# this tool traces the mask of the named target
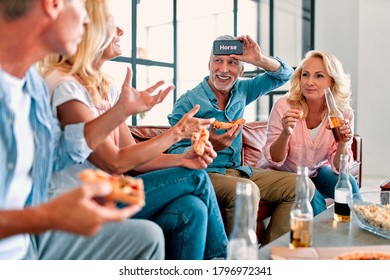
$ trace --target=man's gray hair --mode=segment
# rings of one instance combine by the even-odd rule
[[[229,35],[222,35],[218,37],[213,41],[222,40],[236,40],[237,38],[233,36]],[[215,54],[213,52],[213,48],[212,46],[210,57],[211,57]]]
[[[220,35],[222,36],[218,36],[214,41],[221,40],[236,40],[237,38],[237,37],[230,35]],[[211,60],[211,59],[214,55],[213,48],[212,46],[210,57],[210,62]],[[245,63],[240,60],[239,61],[239,65],[241,66]]]

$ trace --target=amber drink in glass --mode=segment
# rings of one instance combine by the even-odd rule
[[[290,212],[290,241],[289,248],[310,247],[312,243],[313,215],[313,211],[312,207],[310,203],[309,195],[308,172],[308,167],[299,166],[297,171],[296,188],[296,192],[295,201]]]

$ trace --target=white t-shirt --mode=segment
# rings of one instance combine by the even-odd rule
[[[15,120],[13,128],[16,139],[17,158],[16,163],[15,170],[5,202],[4,206],[2,206],[3,210],[12,210],[23,209],[32,187],[32,180],[30,172],[33,164],[35,148],[34,143],[34,136],[29,119],[31,99],[29,95],[23,92],[24,79],[19,79],[3,72],[3,79],[6,84],[5,88],[9,90],[11,101],[9,105],[15,116]],[[27,252],[30,242],[28,234],[19,234],[0,240],[0,259],[20,259],[24,257]]]
[[[51,104],[54,115],[57,116],[57,107],[71,100],[77,100],[88,106],[90,110],[94,113],[95,117],[97,117],[111,107],[115,103],[116,103],[119,97],[119,94],[112,86],[108,95],[108,100],[102,103],[106,103],[100,106],[105,108],[98,108],[95,106],[91,97],[87,90],[72,77],[58,71],[52,71],[46,78],[46,80],[51,97]],[[78,174],[83,170],[89,168],[97,169],[96,167],[87,160],[84,163],[72,165],[63,170],[53,173],[49,185],[49,199],[63,192],[78,186],[82,183],[78,178]],[[118,134],[118,129],[117,128],[112,134]]]
[[[311,129],[308,129],[310,135],[312,140],[313,140],[313,143],[316,138],[321,128],[321,127],[324,123],[324,119],[325,120],[324,118],[321,123],[315,128]]]

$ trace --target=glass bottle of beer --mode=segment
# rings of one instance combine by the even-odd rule
[[[303,166],[298,166],[297,172],[295,201],[291,209],[290,214],[290,248],[306,247],[310,247],[312,243],[313,215],[313,209],[310,203],[309,194],[308,172],[308,168]]]
[[[254,222],[253,203],[251,184],[247,183],[238,182],[236,186],[236,199],[235,203],[234,226],[232,231],[229,237],[229,241],[227,251],[227,259],[234,260],[253,260],[258,259],[258,254],[257,239]]]
[[[348,158],[349,158],[347,154],[341,154],[340,157],[339,172],[339,176],[338,181],[335,187],[335,194],[334,215],[334,219],[337,221],[346,222],[350,221],[351,210],[348,204],[347,197],[352,195],[352,188],[351,184],[349,180],[349,169],[348,167],[349,163]]]
[[[342,125],[341,121],[344,119],[343,115],[338,108],[334,99],[332,92],[330,88],[326,88],[324,91],[328,110],[328,119],[336,142],[338,142],[341,140],[346,140],[346,136],[340,132],[340,129]]]

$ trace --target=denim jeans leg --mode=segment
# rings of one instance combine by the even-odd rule
[[[200,232],[199,229],[195,229],[197,234],[206,236],[206,243],[205,247],[204,258],[226,257],[226,250],[227,238],[224,230],[223,223],[219,210],[214,190],[206,172],[202,170],[192,170],[184,168],[170,168],[146,173],[139,176],[143,179],[145,187],[146,205],[134,218],[139,218],[154,219],[162,210],[177,199],[185,195],[192,195],[197,197],[206,205],[207,213],[204,218],[207,220],[207,230],[204,232]],[[172,217],[174,220],[178,217]],[[169,247],[169,243],[165,246]]]
[[[204,199],[207,200],[208,220],[207,234],[205,252],[204,259],[223,258],[227,258],[227,252],[226,252],[228,240],[225,230],[221,214],[214,189],[207,173],[205,171],[203,174],[205,182],[204,187],[207,191],[205,194]]]
[[[326,204],[324,196],[316,189],[314,195],[313,199],[311,201],[311,205],[313,209],[313,215],[315,216],[324,211],[325,209],[326,211]]]
[[[207,229],[207,221],[205,218],[207,211],[206,205],[197,197],[193,195],[185,195],[178,198],[169,204],[153,219],[163,230],[166,242],[166,251],[165,255],[167,260],[202,260],[204,255],[206,239],[206,235],[201,233],[205,233]]]
[[[320,168],[319,167],[317,176],[311,178],[316,187],[316,192],[314,197],[312,201],[313,211],[316,207],[317,214],[321,212],[326,209],[325,198],[330,198],[334,199],[334,190],[338,180],[338,174],[333,171],[330,165],[326,165]],[[349,178],[352,186],[352,193],[359,193],[359,187],[358,183],[354,177],[350,174]],[[324,204],[323,205],[321,199],[322,199]]]

